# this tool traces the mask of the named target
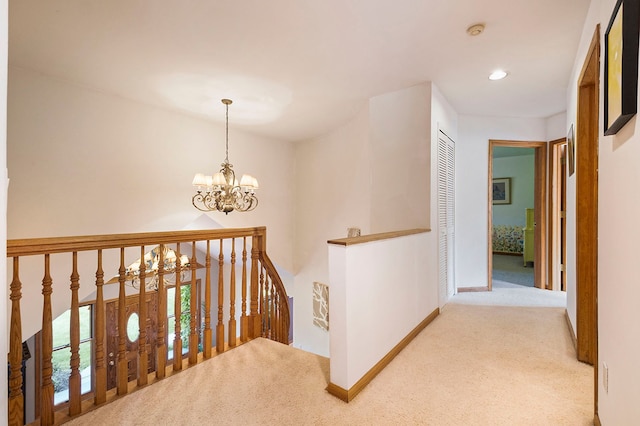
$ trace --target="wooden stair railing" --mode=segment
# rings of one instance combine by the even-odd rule
[[[288,345],[290,323],[288,299],[283,283],[266,251],[266,227],[249,228],[106,235],[12,240],[7,241],[7,257],[13,260],[12,281],[10,287],[11,317],[10,321],[9,386],[8,425],[23,425],[22,362],[22,289],[20,259],[27,256],[42,256],[45,276],[40,283],[24,283],[42,286],[43,302],[41,340],[41,371],[36,372],[40,379],[40,412],[35,414],[41,425],[58,424],[138,388],[161,379],[183,368],[180,288],[182,281],[181,255],[189,256],[190,285],[189,312],[203,311],[203,320],[198,324],[195,314],[190,316],[186,365],[192,365],[212,357],[214,348],[217,354],[257,337],[264,337]],[[70,294],[70,350],[69,403],[56,412],[52,374],[53,332],[52,294],[61,291]],[[138,372],[136,380],[128,381],[128,357],[137,355],[127,353],[127,320],[126,316],[127,278],[125,249],[139,247],[140,259],[145,258],[145,250],[159,245],[160,260],[155,271],[148,268],[141,261],[138,276],[139,340],[148,344],[139,344],[137,350]],[[90,282],[95,293],[93,365],[95,369],[95,382],[92,402],[81,396],[80,357],[80,322],[79,318],[80,292]],[[106,285],[104,251],[117,250],[119,265],[107,265],[118,289],[118,315],[117,354],[111,352],[111,365],[115,365],[117,387],[107,391],[106,319],[104,293]],[[167,366],[167,282],[171,273],[175,275],[175,316],[173,362]],[[51,276],[51,254],[68,253],[71,258],[70,281],[63,283],[54,283]],[[157,292],[157,319],[156,340],[147,335],[146,299],[150,291]],[[79,276],[78,252],[95,252],[95,279]],[[163,247],[172,246],[176,254],[176,271],[165,271]],[[198,264],[204,269],[203,302],[198,307]],[[149,354],[146,349],[155,345],[155,373],[148,374]],[[216,313],[215,337],[211,322],[212,308]],[[146,282],[153,279],[157,288],[153,290],[146,289]],[[218,268],[217,281],[212,282],[214,264]],[[217,245],[217,263],[210,261]],[[217,293],[217,305],[212,307],[212,297]],[[241,307],[239,315],[235,314],[238,299]],[[240,269],[240,281],[236,282],[236,269]],[[225,249],[231,254],[225,263]],[[180,251],[190,245],[191,251]],[[225,312],[228,312],[228,321],[225,325]],[[204,258],[204,267],[197,261]],[[236,265],[239,256],[241,265]]]

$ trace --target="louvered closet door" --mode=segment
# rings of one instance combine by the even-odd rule
[[[455,292],[454,283],[454,253],[455,231],[455,144],[447,135],[439,130],[438,151],[438,224],[439,246],[439,281],[440,303],[442,307]]]

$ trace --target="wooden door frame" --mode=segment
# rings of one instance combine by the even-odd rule
[[[561,197],[565,197],[565,210],[566,208],[566,191],[564,187],[566,183],[566,176],[561,175],[564,169],[560,164],[561,160],[560,150],[562,146],[567,144],[567,138],[562,138],[549,142],[549,183],[548,192],[549,196],[548,227],[549,232],[548,237],[548,241],[549,245],[548,250],[549,255],[548,259],[547,288],[551,290],[563,290],[556,284],[554,271],[558,269],[560,264],[564,266],[566,283],[566,238],[559,237],[560,225],[560,216],[563,213],[562,208],[563,203]],[[566,209],[565,212],[565,225],[562,229],[563,234],[566,234]],[[560,245],[564,245],[564,249],[557,250]]]
[[[598,412],[598,352],[597,277],[598,235],[598,158],[599,142],[600,36],[600,26],[597,25],[577,83],[576,168],[576,319],[577,356],[579,360],[594,365],[594,422],[599,425]]]
[[[525,148],[535,148],[534,183],[534,198],[535,233],[534,241],[535,250],[534,264],[535,286],[539,288],[547,288],[546,273],[547,254],[546,246],[547,227],[546,223],[547,203],[547,187],[546,183],[547,171],[547,142],[535,141],[493,140],[489,140],[488,169],[488,280],[487,290],[492,291],[492,231],[493,227],[492,212],[492,197],[493,161],[493,148],[499,146]]]

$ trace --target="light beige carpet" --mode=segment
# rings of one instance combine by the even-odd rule
[[[75,425],[290,425],[591,425],[593,417],[593,368],[576,361],[562,308],[546,308],[482,306],[451,303],[446,306],[440,316],[429,326],[348,405],[325,392],[329,376],[328,359],[263,339],[258,339],[71,421]]]

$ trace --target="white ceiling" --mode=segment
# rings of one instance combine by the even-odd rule
[[[224,114],[223,97],[231,97],[230,123],[251,132],[275,138],[296,141],[324,134],[347,121],[373,96],[431,80],[460,114],[530,117],[546,117],[565,110],[567,84],[590,0],[153,0],[9,0],[9,65],[28,69],[143,102],[221,120]],[[474,38],[466,34],[466,27],[479,22],[486,23],[486,32]],[[505,80],[493,82],[486,77],[497,67],[510,72]]]

